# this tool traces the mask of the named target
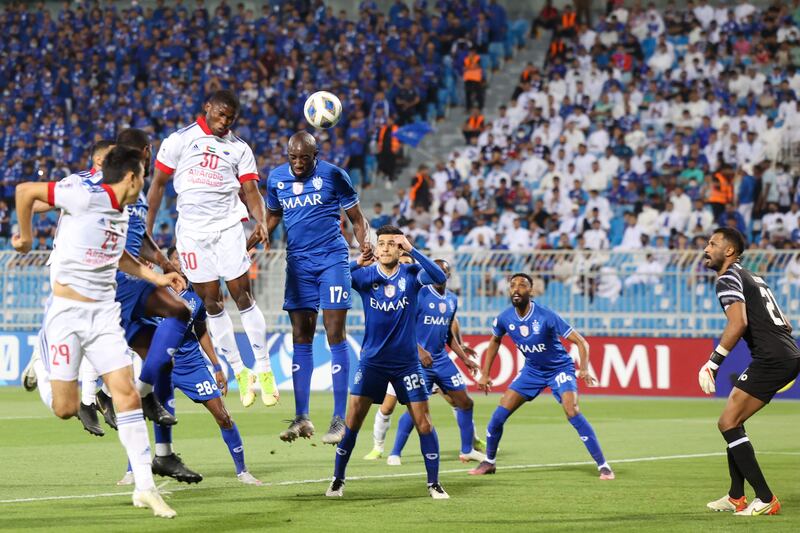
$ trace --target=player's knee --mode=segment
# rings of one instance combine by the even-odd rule
[[[462,405],[461,409],[466,410],[472,410],[474,406],[474,401],[468,396],[466,396],[462,403]]]
[[[256,302],[248,291],[241,291],[233,297],[239,310],[246,310],[253,306],[253,304]]]
[[[216,413],[215,416],[216,421],[221,429],[231,429],[233,426],[233,421],[231,417],[227,411],[220,413]]]
[[[718,430],[722,433],[734,428],[740,425],[739,421],[734,417],[725,413],[723,413],[718,420],[717,427],[718,425]]]
[[[220,298],[221,299],[213,298],[206,298],[203,302],[207,312],[210,315],[217,315],[221,313],[224,309],[224,301]]]
[[[78,411],[78,407],[77,403],[69,402],[61,402],[53,401],[52,409],[54,414],[58,417],[65,420],[73,417],[77,415]]]
[[[567,417],[568,418],[572,418],[580,414],[580,410],[578,406],[579,405],[564,405],[564,410]]]
[[[333,331],[327,330],[327,338],[329,345],[336,345],[341,343],[345,341],[345,337],[343,329],[340,331]]]
[[[430,421],[429,421],[427,417],[420,421],[417,421],[416,426],[418,433],[424,435],[431,433],[433,427]]]

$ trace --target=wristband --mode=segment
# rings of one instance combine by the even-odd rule
[[[723,357],[725,357],[730,353],[728,349],[725,348],[721,345],[717,345],[717,347],[713,350],[718,353]]]
[[[213,365],[214,372],[221,372],[222,370],[222,365],[221,364],[217,364]]]
[[[710,357],[710,361],[717,365],[721,365],[725,358],[730,352],[719,344],[712,353]]]

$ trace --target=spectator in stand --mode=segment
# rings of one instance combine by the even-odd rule
[[[396,139],[394,135],[398,128],[390,116],[388,117],[384,126],[380,128],[377,138],[377,153],[378,169],[386,178],[386,182],[387,188],[391,187],[393,182],[396,180],[397,164],[401,153],[401,146],[400,141]]]
[[[485,119],[478,107],[473,107],[462,128],[462,131],[466,142],[469,143],[473,139],[477,139],[485,129]]]
[[[473,108],[483,109],[484,103],[484,90],[485,78],[479,54],[477,48],[473,47],[463,61],[463,76],[465,95],[465,103],[467,111]]]
[[[552,4],[552,0],[545,0],[545,4],[540,11],[537,17],[533,19],[531,27],[531,37],[538,39],[540,29],[548,30],[553,32],[558,28],[559,20],[559,12]]]
[[[411,204],[414,209],[421,207],[426,210],[430,209],[432,202],[431,190],[433,185],[432,180],[429,174],[427,165],[423,165],[418,166],[418,171],[412,180],[411,186],[409,190],[409,196]]]
[[[729,227],[733,227],[744,235],[747,233],[745,219],[737,209],[735,205],[731,203],[725,206],[725,210],[718,219],[719,226]],[[779,213],[777,213],[777,205],[772,203],[770,212],[772,213],[772,205],[775,209],[774,213],[778,215],[778,220],[782,223],[782,219]],[[764,224],[766,234],[766,215],[765,217]]]
[[[371,216],[370,220],[370,224],[372,228],[376,230],[385,225],[389,225],[391,222],[391,217],[383,212],[383,204],[380,202],[376,202],[374,205],[372,218]]]

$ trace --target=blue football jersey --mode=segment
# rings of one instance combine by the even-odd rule
[[[126,206],[129,216],[129,222],[128,231],[126,239],[125,249],[134,257],[138,258],[140,252],[146,229],[146,220],[148,209],[148,205],[147,198],[143,189],[140,193],[135,203]],[[97,171],[86,179],[96,185],[102,182],[102,171]]]
[[[434,359],[448,358],[446,347],[451,325],[456,313],[458,304],[456,295],[447,289],[443,296],[431,285],[426,285],[419,292],[418,300],[416,326],[417,341],[425,349],[430,352]]]
[[[303,180],[297,179],[293,174],[288,163],[279,166],[272,170],[268,176],[266,206],[272,211],[282,211],[288,238],[287,253],[289,257],[299,257],[330,258],[331,262],[346,260],[348,253],[348,246],[341,232],[340,219],[340,210],[350,208],[358,204],[359,199],[349,176],[344,170],[324,161],[318,160],[313,172]]]
[[[446,279],[444,274],[438,266],[416,250],[412,250],[412,256],[418,261],[426,265],[424,273],[422,264],[400,264],[398,270],[391,276],[387,276],[380,269],[377,263],[365,268],[354,268],[351,262],[352,285],[362,298],[365,317],[365,334],[362,346],[361,357],[362,364],[369,364],[389,369],[404,368],[418,361],[416,326],[417,306],[418,293],[425,283],[443,283]]]
[[[508,334],[516,346],[526,359],[526,365],[538,370],[551,370],[573,361],[561,342],[560,338],[566,338],[574,329],[556,313],[543,306],[531,301],[531,307],[528,313],[523,317],[519,317],[515,307],[511,306],[504,310],[493,322],[492,333],[499,338]]]

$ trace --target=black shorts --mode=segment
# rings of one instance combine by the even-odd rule
[[[735,387],[768,404],[776,393],[796,378],[800,372],[800,358],[780,361],[752,361],[748,368],[744,370],[735,383]]]

